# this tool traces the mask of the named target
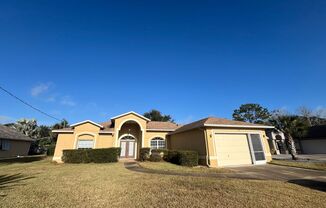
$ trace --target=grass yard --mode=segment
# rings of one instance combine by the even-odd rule
[[[141,162],[140,165],[141,167],[152,170],[156,170],[165,172],[169,173],[173,173],[188,174],[188,173],[193,174],[209,175],[213,175],[221,173],[227,173],[232,172],[232,171],[228,169],[218,168],[210,168],[202,166],[194,167],[192,167],[194,168],[181,166],[166,162]]]
[[[237,179],[218,179],[214,178],[147,174],[135,172],[125,169],[123,163],[103,164],[55,164],[47,160],[20,164],[0,164],[0,207],[7,207],[325,207],[326,201],[326,193],[297,185],[278,181],[241,180]],[[147,167],[152,164],[148,163]]]
[[[288,166],[302,168],[318,170],[322,170],[326,171],[326,163],[324,162],[308,162],[310,161],[304,162],[297,161],[281,160],[273,160],[269,163],[272,164],[277,165]]]

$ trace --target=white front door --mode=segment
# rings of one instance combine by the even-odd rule
[[[120,157],[123,158],[135,158],[135,153],[136,143],[134,138],[129,136],[124,136],[126,137],[121,138],[120,142],[121,152]]]

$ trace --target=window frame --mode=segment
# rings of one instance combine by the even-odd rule
[[[94,145],[95,143],[94,139],[79,139],[78,138],[77,143],[76,149],[94,149]],[[79,145],[80,140],[81,141],[92,141],[92,147],[80,148]]]
[[[6,139],[0,139],[0,150],[3,151],[9,151],[11,147],[11,143],[10,140]]]
[[[150,142],[150,148],[153,149],[166,149],[166,142],[164,138],[160,137],[155,137],[151,139]],[[160,142],[164,142],[164,146],[161,144],[158,143]],[[155,142],[155,144],[153,145],[152,141],[153,142]]]

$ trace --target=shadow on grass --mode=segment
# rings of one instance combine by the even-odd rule
[[[32,176],[27,176],[20,173],[16,173],[18,174],[6,174],[0,175],[0,190],[10,189],[16,186],[25,185],[24,181],[34,178],[36,177]],[[1,196],[7,196],[5,195],[0,195]]]
[[[313,189],[321,191],[326,192],[326,182],[318,181],[314,180],[302,179],[293,179],[295,180],[290,180],[287,182],[299,185]]]

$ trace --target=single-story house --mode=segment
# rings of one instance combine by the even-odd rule
[[[113,117],[109,121],[102,123],[98,123],[88,120],[73,124],[68,128],[53,130],[54,133],[58,133],[57,143],[53,159],[55,161],[61,162],[62,153],[64,149],[93,148],[121,147],[121,153],[120,158],[138,158],[140,148],[149,147],[153,149],[164,148],[171,149],[194,150],[199,153],[199,163],[211,167],[218,167],[234,165],[261,164],[271,160],[271,154],[265,133],[265,129],[274,127],[211,117],[207,118],[182,126],[169,122],[163,122],[153,121],[141,115],[134,112],[129,112]]]
[[[12,128],[2,125],[0,125],[0,158],[9,158],[28,155],[29,150],[30,148],[31,142],[35,141],[34,140],[28,137]]]
[[[314,126],[309,128],[306,134],[303,138],[295,138],[297,150],[298,151],[303,154],[326,154],[326,125],[320,125],[318,126]]]

